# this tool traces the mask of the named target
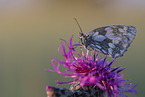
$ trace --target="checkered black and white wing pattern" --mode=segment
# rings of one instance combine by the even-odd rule
[[[126,25],[109,25],[111,26],[106,26],[97,28],[91,31],[86,34],[82,33],[80,33],[80,37],[82,44],[86,47],[84,48],[91,49],[92,49],[102,53],[106,55],[110,55],[111,57],[116,58],[122,56],[123,56],[123,55],[127,50],[130,45],[134,39],[136,35],[136,28],[134,26]]]

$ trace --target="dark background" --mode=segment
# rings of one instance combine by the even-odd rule
[[[44,71],[44,69],[48,68],[53,69],[50,62],[53,56],[57,59],[61,59],[57,52],[57,49],[60,44],[59,38],[62,38],[68,41],[73,34],[74,36],[73,42],[77,44],[79,40],[78,37],[79,29],[77,24],[73,19],[74,17],[77,18],[84,32],[85,33],[97,27],[115,24],[121,24],[132,25],[137,28],[137,33],[136,37],[134,41],[128,50],[123,57],[117,59],[114,65],[121,65],[126,68],[124,71],[124,79],[131,79],[130,83],[136,84],[136,83],[140,84],[135,89],[139,91],[137,97],[143,97],[145,88],[145,62],[144,64],[145,52],[145,0],[0,0],[0,97],[46,97],[45,86],[48,85],[57,86],[54,80],[65,81],[64,77],[52,72]],[[69,85],[60,85],[57,87],[69,87]]]

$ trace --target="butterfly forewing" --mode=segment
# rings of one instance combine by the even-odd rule
[[[89,32],[85,35],[84,33],[83,35],[82,44],[84,44],[84,46],[88,49],[92,49],[102,53],[106,55],[108,55],[108,54],[114,58],[116,58],[121,56],[127,51],[127,47],[128,48],[135,37],[136,33],[136,28],[134,26],[126,25],[109,25],[111,26],[106,26],[97,28]]]

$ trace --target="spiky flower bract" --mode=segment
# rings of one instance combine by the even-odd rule
[[[98,87],[101,91],[103,91],[107,93],[108,97],[117,97],[119,96],[124,97],[128,97],[123,93],[126,92],[137,93],[137,91],[133,89],[136,85],[132,87],[131,88],[131,84],[125,84],[125,81],[129,81],[125,79],[123,79],[123,73],[120,72],[126,68],[121,68],[121,66],[115,67],[111,67],[113,62],[116,59],[114,59],[110,62],[106,61],[107,56],[106,55],[104,59],[98,58],[98,54],[94,51],[93,56],[90,55],[90,51],[88,49],[86,54],[85,55],[82,49],[80,49],[81,53],[80,55],[75,49],[76,47],[80,46],[80,44],[76,44],[72,45],[72,41],[73,35],[70,40],[69,44],[64,40],[63,39],[61,43],[62,53],[60,53],[60,46],[58,49],[59,54],[61,54],[65,59],[65,61],[60,61],[55,59],[55,58],[51,61],[52,67],[53,65],[54,70],[49,70],[48,68],[49,71],[56,72],[58,73],[66,76],[66,78],[73,78],[73,80],[68,82],[61,82],[55,81],[59,84],[68,84],[80,82],[79,86],[82,87],[89,86],[93,86],[92,88]],[[65,73],[60,71],[59,69],[60,65],[62,65],[67,69]],[[59,65],[55,66],[54,62],[55,60],[58,64]],[[65,47],[64,42],[69,50],[67,51]]]

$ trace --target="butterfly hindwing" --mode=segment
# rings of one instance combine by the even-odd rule
[[[111,26],[106,26],[97,28],[89,32],[85,35],[85,34],[82,35],[84,36],[80,38],[83,38],[82,44],[88,49],[92,49],[100,52],[106,55],[108,55],[108,54],[114,58],[116,58],[121,56],[127,51],[127,47],[128,48],[135,37],[136,33],[136,28],[134,26],[126,25],[109,25]]]

